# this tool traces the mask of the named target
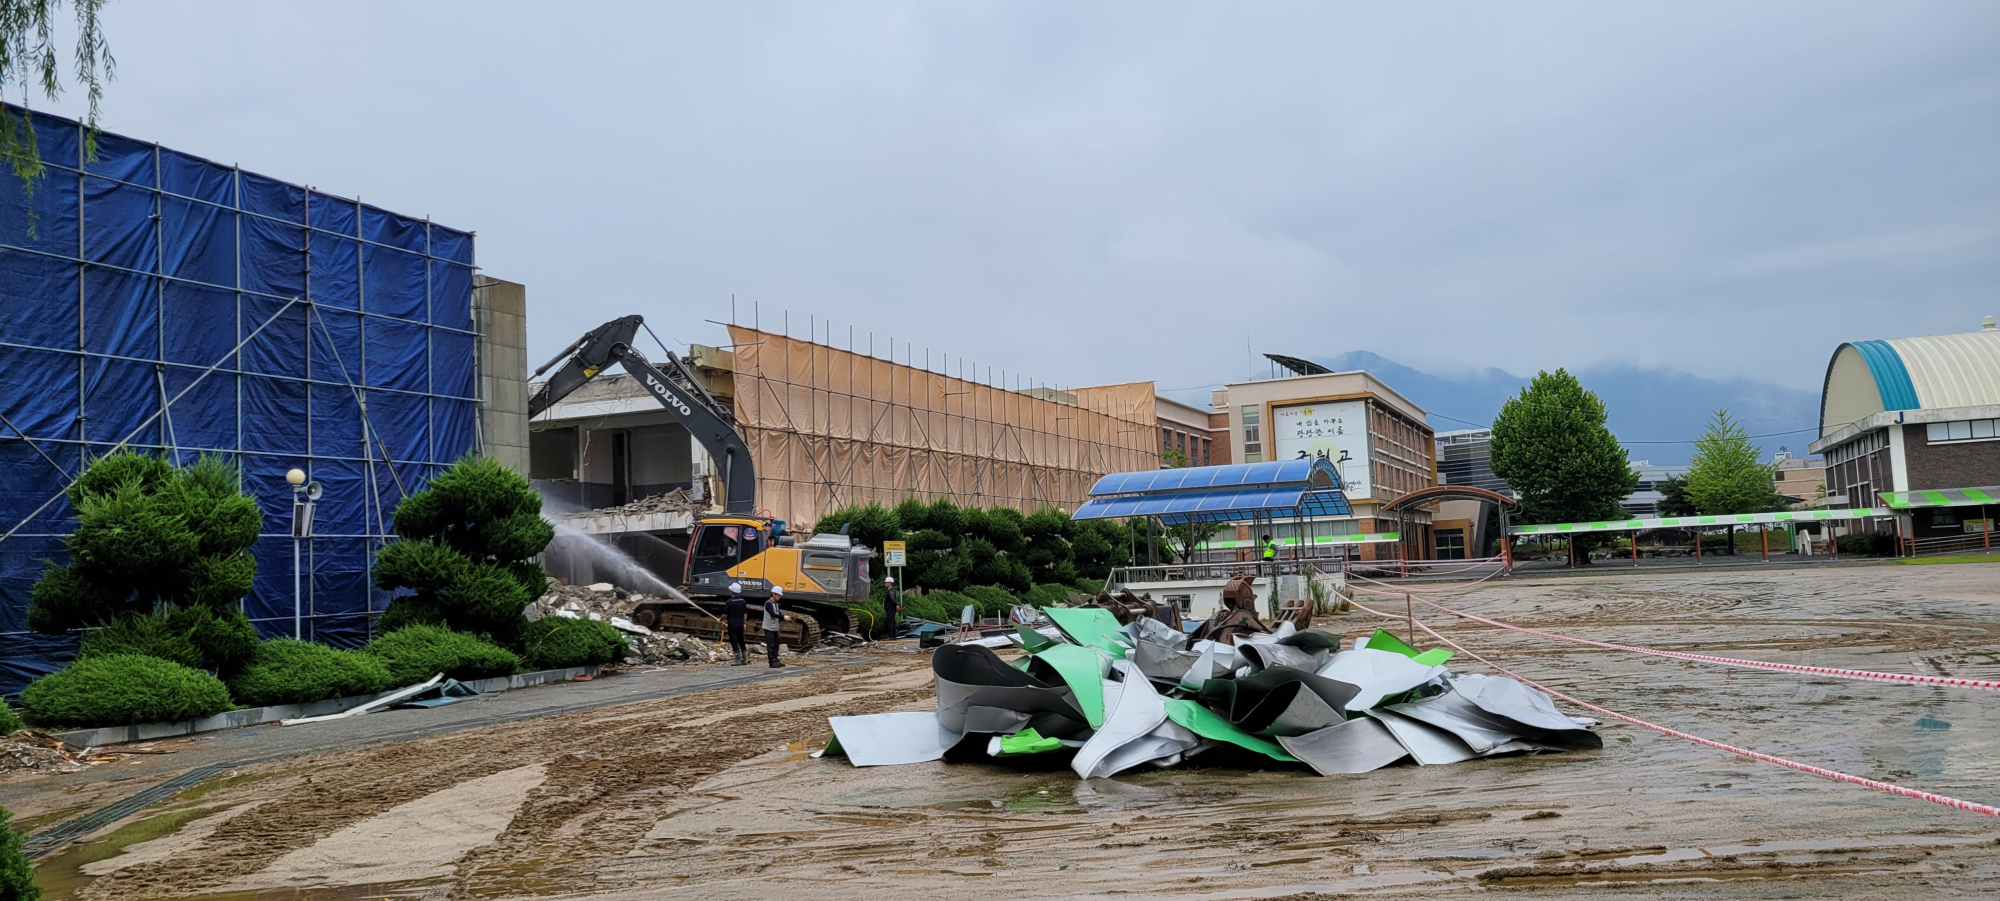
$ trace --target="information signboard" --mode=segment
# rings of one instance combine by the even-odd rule
[[[1273,460],[1322,458],[1336,464],[1350,499],[1372,497],[1365,401],[1356,400],[1275,407],[1272,418]],[[1345,463],[1340,462],[1343,451],[1349,456]]]

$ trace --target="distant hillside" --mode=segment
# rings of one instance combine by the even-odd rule
[[[1610,428],[1627,445],[1631,458],[1666,465],[1685,464],[1693,451],[1688,441],[1697,435],[1713,409],[1728,409],[1753,437],[1816,427],[1819,397],[1812,392],[1741,379],[1716,381],[1673,370],[1607,366],[1574,372],[1587,390],[1595,391],[1607,406]],[[1454,376],[1439,376],[1417,370],[1365,350],[1313,360],[1336,370],[1365,369],[1432,414],[1430,424],[1437,432],[1488,425],[1504,401],[1524,388],[1531,378],[1489,368]],[[1764,448],[1766,459],[1782,445],[1801,455],[1815,435],[1808,431],[1755,439]],[[1641,444],[1650,441],[1680,442],[1669,444]]]

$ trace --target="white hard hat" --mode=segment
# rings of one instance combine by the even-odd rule
[[[783,591],[782,587],[777,585],[772,585],[769,592],[773,595],[782,595]]]
[[[894,584],[896,580],[892,577],[885,577],[885,584]]]
[[[728,585],[729,591],[733,594],[741,593],[741,583],[733,582]]]

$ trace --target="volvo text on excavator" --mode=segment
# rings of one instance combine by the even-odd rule
[[[607,323],[583,336],[536,371],[534,377],[562,364],[532,395],[528,409],[532,419],[614,364],[620,365],[686,428],[705,449],[719,478],[722,512],[701,515],[692,527],[684,571],[678,574],[684,591],[699,605],[718,612],[732,582],[740,584],[746,597],[762,600],[774,585],[782,588],[787,612],[780,639],[796,650],[810,649],[823,631],[856,632],[852,609],[869,598],[868,549],[854,546],[846,535],[813,535],[801,542],[788,533],[783,522],[757,510],[755,472],[748,445],[733,424],[733,415],[704,390],[680,357],[667,350],[664,365],[654,365],[632,345],[644,318],[633,314]],[[677,603],[646,604],[634,613],[636,623],[656,628],[721,638],[720,620]]]

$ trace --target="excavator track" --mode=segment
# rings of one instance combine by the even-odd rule
[[[719,610],[711,616],[678,604],[647,604],[637,609],[633,616],[634,623],[654,630],[688,634],[706,640],[718,642],[725,640],[725,624]],[[813,615],[788,611],[783,614],[779,635],[780,642],[799,654],[809,651],[819,643],[822,632],[822,626]],[[746,619],[746,632],[751,644],[755,645],[763,641],[760,629],[761,614],[753,611]]]

